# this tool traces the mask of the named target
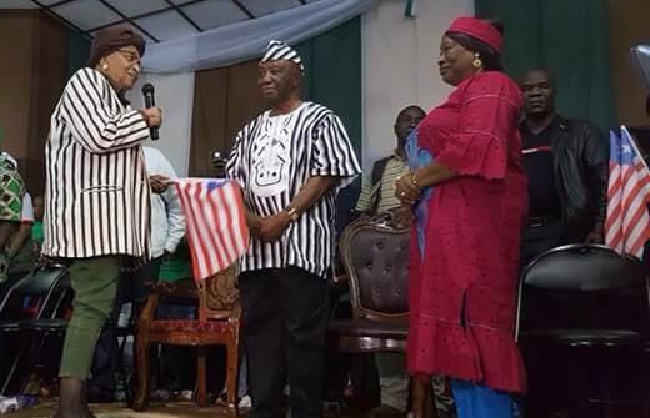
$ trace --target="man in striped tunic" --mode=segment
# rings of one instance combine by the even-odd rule
[[[89,375],[94,348],[101,328],[109,315],[114,301],[123,257],[147,258],[149,243],[149,187],[140,143],[149,138],[150,127],[161,125],[160,109],[132,110],[124,99],[124,93],[134,85],[140,70],[140,58],[144,51],[144,39],[127,25],[119,25],[100,30],[93,40],[88,67],[79,70],[70,78],[52,115],[49,137],[45,149],[46,167],[46,181],[43,254],[69,265],[70,280],[75,292],[74,311],[69,323],[64,344],[59,374],[61,378],[59,407],[56,416],[60,418],[92,417],[85,400],[85,383]]]
[[[245,126],[238,134],[227,165],[227,173],[242,186],[247,209],[246,220],[252,234],[251,247],[240,263],[239,287],[241,295],[243,338],[248,357],[252,407],[251,418],[283,417],[282,396],[286,378],[290,385],[290,406],[293,418],[322,417],[322,389],[325,328],[329,314],[328,291],[325,279],[331,272],[334,253],[334,228],[336,195],[339,189],[349,184],[360,171],[356,156],[343,125],[333,112],[322,105],[302,101],[299,94],[303,68],[298,52],[281,42],[271,41],[261,62],[258,83],[271,108]]]

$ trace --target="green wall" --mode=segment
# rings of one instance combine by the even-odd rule
[[[68,78],[77,70],[85,66],[89,57],[90,46],[90,42],[87,38],[75,31],[70,30],[68,37]]]
[[[616,120],[609,55],[609,32],[606,0],[475,0],[476,16],[501,20],[505,26],[504,66],[507,72],[518,79],[530,68],[546,67],[555,74],[557,89],[557,112],[565,116],[586,119],[604,128],[612,127]]]
[[[327,106],[340,116],[346,128],[359,159],[361,158],[361,96],[361,31],[360,18],[357,17],[323,34],[303,42],[296,47],[305,64],[305,76],[303,80],[303,93],[305,98]],[[356,182],[342,191],[339,197],[339,212],[341,216],[338,220],[341,225],[346,223],[345,217],[355,205],[359,194],[361,182],[360,177]]]

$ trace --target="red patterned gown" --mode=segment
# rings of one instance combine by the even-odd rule
[[[509,392],[525,392],[525,373],[522,359],[513,335],[518,277],[521,224],[527,207],[527,181],[521,165],[520,137],[517,129],[522,101],[519,87],[502,72],[481,72],[462,82],[443,104],[433,109],[418,127],[417,146],[430,153],[435,161],[460,173],[458,178],[434,186],[427,205],[428,216],[424,228],[424,256],[420,255],[415,229],[413,234],[411,260],[410,304],[411,313],[408,346],[408,369],[413,374],[440,374]]]

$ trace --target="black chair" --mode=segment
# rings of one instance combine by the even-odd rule
[[[115,398],[115,392],[109,395],[111,400],[125,401],[127,405],[131,405],[135,388],[135,367],[133,363],[129,364],[125,363],[126,347],[130,338],[133,345],[132,350],[135,351],[135,337],[137,317],[132,310],[125,324],[121,323],[119,312],[121,312],[122,304],[120,304],[115,307],[118,313],[109,318],[102,332],[106,332],[114,345],[110,347],[116,351],[110,354],[111,358],[109,362],[108,372],[114,377],[118,373],[124,398]],[[134,361],[135,355],[131,353],[131,361]]]
[[[38,359],[41,349],[45,343],[48,336],[53,333],[63,335],[67,327],[67,320],[61,317],[61,311],[71,296],[71,291],[67,269],[59,266],[52,266],[37,269],[19,279],[9,287],[0,305],[0,334],[20,335],[20,346],[5,377],[0,392],[0,396],[6,396],[11,383],[16,379],[16,373],[20,371],[20,384],[17,388],[17,393],[22,392],[26,385],[30,374]],[[36,313],[31,318],[21,318],[13,308],[20,308],[27,297],[38,300]],[[22,361],[28,364],[24,367],[19,367]]]
[[[541,367],[556,374],[554,382],[569,381],[566,396],[573,416],[627,416],[632,418],[641,412],[645,418],[650,413],[647,390],[650,382],[642,381],[649,377],[645,353],[648,346],[647,322],[650,311],[648,272],[640,260],[621,256],[608,247],[592,245],[575,244],[552,249],[537,257],[522,273],[517,311],[516,333],[529,367]],[[553,364],[535,362],[533,352],[541,358],[552,357]],[[630,408],[636,411],[618,415],[612,415],[616,409]],[[531,385],[535,381],[531,375]]]

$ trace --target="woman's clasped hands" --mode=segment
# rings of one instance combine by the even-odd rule
[[[402,176],[397,180],[395,190],[395,196],[400,202],[402,206],[411,207],[419,198],[421,193],[421,189],[414,173],[409,173]]]

